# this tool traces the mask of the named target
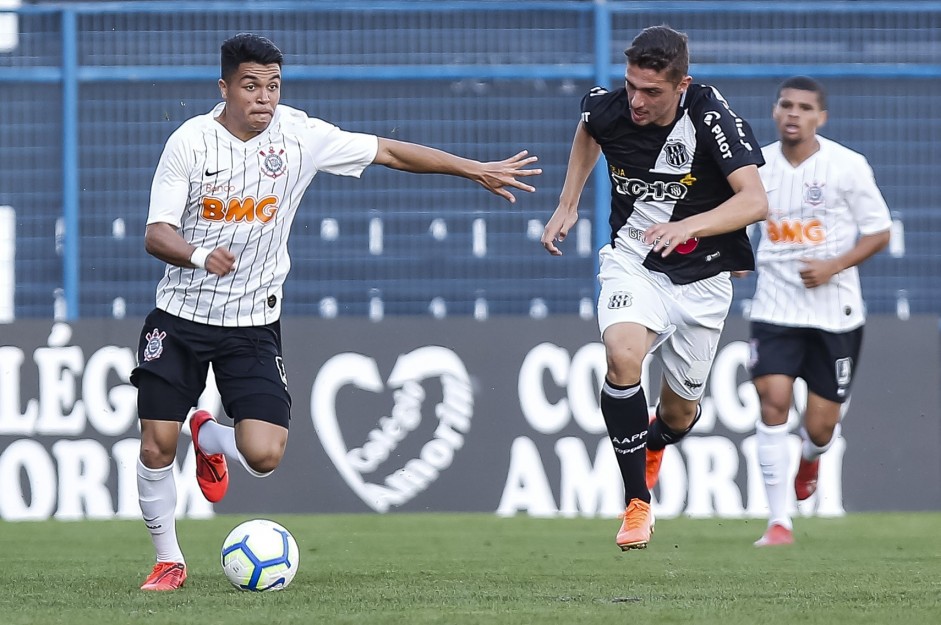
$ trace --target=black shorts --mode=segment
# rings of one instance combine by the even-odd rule
[[[753,379],[764,375],[781,374],[796,378],[802,378],[811,392],[831,401],[843,403],[848,399],[856,368],[858,364],[863,336],[863,326],[843,333],[830,332],[815,328],[782,326],[759,322],[751,322],[751,355],[749,368]]]
[[[237,422],[243,418],[259,419],[288,427],[291,401],[283,362],[280,322],[254,327],[222,327],[193,322],[155,308],[146,318],[140,337],[137,356],[138,366],[131,372],[130,381],[140,389],[142,383],[147,384],[148,373],[161,379],[153,384],[174,396],[164,398],[147,388],[148,402],[139,402],[140,417],[183,421],[191,407],[195,407],[205,387],[209,367],[211,363],[225,412]],[[144,390],[139,391],[139,397],[145,395]]]

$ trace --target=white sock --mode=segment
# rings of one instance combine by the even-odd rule
[[[202,451],[209,455],[221,453],[231,460],[239,462],[244,469],[256,477],[265,477],[272,472],[260,473],[254,470],[248,463],[237,447],[234,427],[223,425],[213,420],[208,420],[198,430],[199,445]]]
[[[837,423],[834,429],[831,439],[824,446],[818,446],[811,441],[805,429],[801,428],[800,434],[802,439],[802,445],[801,450],[802,456],[806,461],[811,461],[815,460],[825,453],[832,445],[835,439],[840,435],[841,429],[841,424]]]
[[[200,448],[205,454],[210,455],[221,453],[230,458],[234,459],[238,459],[239,455],[236,444],[235,435],[235,431],[233,427],[223,425],[213,420],[208,420],[199,428],[198,435]]]
[[[138,458],[137,469],[137,482],[141,512],[155,548],[157,562],[185,562],[176,534],[175,523],[175,512],[177,500],[177,494],[172,464],[164,468],[152,469],[145,467]]]
[[[788,448],[788,429],[787,424],[776,426],[768,426],[760,421],[756,426],[757,455],[761,469],[770,512],[769,519],[769,525],[778,524],[788,529],[792,529],[791,519],[787,512],[788,497],[791,489],[791,485],[788,479],[789,475]]]

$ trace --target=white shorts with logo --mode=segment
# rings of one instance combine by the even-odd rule
[[[686,285],[676,285],[663,273],[647,270],[636,257],[607,245],[599,252],[600,266],[599,279],[601,287],[598,305],[598,320],[602,338],[607,328],[618,323],[637,323],[658,334],[650,350],[661,363],[664,376],[671,389],[684,399],[695,400],[702,396],[706,380],[714,359],[723,327],[731,304],[733,291],[729,271]]]

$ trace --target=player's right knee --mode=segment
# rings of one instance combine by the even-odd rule
[[[787,422],[791,405],[791,399],[790,395],[784,394],[779,394],[765,390],[765,393],[759,393],[761,418],[764,424],[770,426],[776,426]]]
[[[158,469],[168,466],[175,460],[179,438],[180,426],[176,421],[158,421],[145,419],[141,421],[140,459],[144,466],[153,469]]]
[[[641,376],[643,363],[646,353],[643,347],[626,335],[616,334],[610,336],[605,332],[605,348],[607,369],[606,376],[609,381],[620,386],[631,386],[639,383]]]
[[[606,378],[614,384],[622,386],[631,386],[637,384],[640,380],[643,360],[637,360],[629,357],[619,358],[608,357]]]
[[[776,405],[769,403],[762,402],[761,407],[761,421],[767,426],[778,426],[787,423],[789,415],[790,405],[786,406]]]
[[[156,442],[147,443],[142,440],[141,444],[139,457],[142,464],[149,469],[158,469],[169,466],[175,460],[176,452],[175,448],[162,449]]]

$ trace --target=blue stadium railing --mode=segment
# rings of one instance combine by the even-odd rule
[[[862,273],[871,311],[896,312],[903,298],[910,312],[936,312],[941,304],[941,271],[933,240],[941,231],[932,193],[941,120],[929,105],[941,89],[924,80],[941,77],[941,2],[527,2],[514,2],[130,2],[33,4],[17,9],[17,46],[0,54],[0,82],[8,105],[0,113],[0,203],[17,209],[16,314],[20,316],[140,314],[149,309],[159,264],[144,257],[141,240],[150,179],[163,139],[188,116],[207,111],[215,101],[218,43],[236,31],[251,29],[271,36],[286,51],[286,100],[347,128],[429,143],[482,158],[501,158],[524,146],[539,154],[545,169],[538,194],[509,209],[458,181],[415,181],[381,171],[368,184],[318,178],[292,240],[295,269],[288,287],[288,313],[323,314],[332,298],[341,314],[368,315],[378,296],[386,314],[427,314],[432,301],[446,301],[448,314],[474,314],[483,299],[491,314],[527,314],[543,305],[551,313],[584,312],[594,293],[594,249],[607,239],[607,181],[598,173],[584,200],[594,239],[556,260],[545,257],[534,236],[551,213],[561,182],[580,95],[593,84],[619,84],[623,75],[623,46],[642,26],[666,22],[690,34],[694,78],[716,84],[766,143],[774,138],[768,115],[775,84],[784,76],[806,73],[824,79],[831,92],[831,120],[826,133],[867,155],[905,234],[904,245],[869,262]],[[372,226],[379,219],[382,249],[377,254]],[[752,282],[739,283],[737,301],[747,299]],[[483,253],[478,228],[485,229]]]

